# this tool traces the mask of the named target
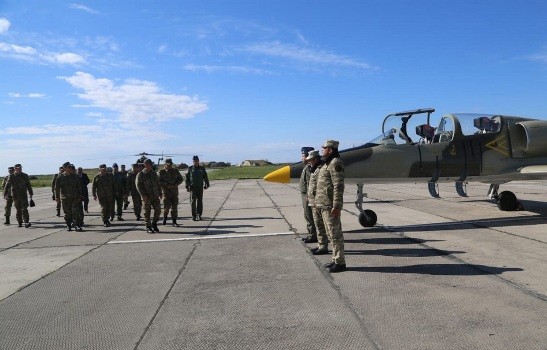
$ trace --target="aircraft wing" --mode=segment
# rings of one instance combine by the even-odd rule
[[[519,173],[529,175],[547,175],[547,165],[533,165],[529,166],[526,166],[522,168],[518,169]]]

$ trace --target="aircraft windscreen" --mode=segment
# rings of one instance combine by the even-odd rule
[[[453,114],[459,120],[462,130],[463,135],[470,135],[486,133],[495,133],[500,131],[501,127],[501,120],[500,116],[488,114]]]
[[[371,144],[380,145],[380,144],[387,145],[394,145],[396,144],[395,137],[397,134],[397,129],[393,128],[391,128],[377,137],[367,143],[367,144]]]

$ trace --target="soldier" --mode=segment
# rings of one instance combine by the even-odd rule
[[[10,191],[16,211],[16,218],[20,227],[22,227],[24,222],[25,228],[28,228],[32,225],[29,221],[29,214],[28,210],[29,202],[27,195],[27,191],[32,200],[33,192],[32,187],[28,175],[22,172],[22,168],[21,164],[16,164],[14,167],[14,173],[7,178],[3,193],[4,197],[7,201]]]
[[[82,194],[83,208],[86,213],[88,213],[89,197],[88,191],[88,187],[87,187],[90,182],[90,180],[87,174],[82,171],[84,170],[80,167],[78,167],[77,172],[77,174],[82,184]]]
[[[105,227],[111,226],[109,219],[113,210],[114,206],[114,200],[115,184],[114,180],[113,175],[107,172],[107,168],[105,164],[99,166],[100,173],[94,177],[92,188],[92,194],[95,201],[99,198],[99,203],[101,207],[101,216]]]
[[[163,214],[163,225],[166,225],[169,210],[171,210],[172,225],[176,227],[180,226],[177,223],[179,195],[178,187],[184,180],[182,176],[178,170],[173,168],[173,164],[172,159],[169,158],[165,160],[165,168],[159,171],[159,179],[160,185],[163,191],[163,206],[164,210]]]
[[[64,174],[58,176],[55,183],[55,193],[57,202],[61,202],[64,214],[65,222],[67,226],[67,231],[71,231],[73,226],[75,226],[76,231],[82,231],[83,220],[82,203],[82,182],[79,176],[75,172],[74,166],[70,164],[70,162],[63,163]]]
[[[203,190],[209,188],[209,182],[208,178],[207,173],[204,167],[199,165],[199,158],[196,154],[193,158],[193,165],[189,167],[186,176],[186,187],[187,191],[191,192],[191,207],[192,217],[194,221],[202,220],[203,202]]]
[[[132,166],[132,170],[128,172],[126,184],[126,193],[130,194],[132,198],[134,210],[135,215],[137,220],[141,220],[142,202],[140,195],[136,186],[136,178],[138,174],[142,169],[140,163],[134,163]]]
[[[307,194],[308,204],[311,209],[316,230],[318,247],[310,250],[315,255],[328,254],[328,239],[320,209],[315,206],[315,199],[317,191],[317,179],[321,165],[321,158],[318,150],[310,151],[306,160],[309,161],[311,174]]]
[[[52,200],[55,201],[56,201],[55,189],[55,183],[59,175],[61,175],[63,172],[63,166],[60,166],[59,169],[58,173],[54,174],[52,181],[51,187],[52,191]],[[56,216],[59,217],[60,217],[61,203],[60,201],[57,201],[56,206]]]
[[[4,225],[10,225],[10,222],[11,210],[13,202],[13,198],[9,192],[6,199],[5,210],[5,220]],[[8,175],[4,177],[2,184],[2,191],[3,193],[6,186],[7,181],[10,175],[14,174],[14,167],[8,167]]]
[[[128,208],[129,203],[130,203],[128,199],[129,195],[129,193],[126,189],[123,199],[124,204],[123,208],[124,210]],[[127,190],[127,177],[129,172],[126,169],[125,163],[121,165],[121,169],[120,171],[126,180],[126,188]]]
[[[126,182],[126,177],[118,170],[118,166],[115,162],[112,167],[115,184],[114,200],[116,205],[116,211],[111,213],[111,219],[113,220],[116,214],[118,221],[123,221],[122,217],[123,209],[123,203],[125,194]]]
[[[306,222],[307,230],[307,237],[302,239],[306,243],[316,243],[317,241],[316,229],[314,223],[312,208],[308,204],[307,194],[308,190],[308,186],[310,178],[311,173],[310,169],[311,169],[309,162],[306,160],[310,151],[315,149],[312,147],[302,147],[301,151],[302,155],[302,161],[305,165],[301,174],[299,183],[301,195],[302,204],[304,212],[304,217]]]
[[[145,169],[139,172],[136,178],[137,189],[141,196],[144,208],[145,225],[148,233],[160,232],[157,225],[160,216],[161,206],[160,199],[162,196],[161,188],[159,182],[158,176],[153,169],[153,163],[150,159],[146,159],[144,162]],[[154,213],[152,223],[150,217],[152,208],[154,209]]]
[[[315,204],[321,211],[321,215],[323,219],[328,237],[333,246],[332,261],[325,265],[331,273],[340,272],[346,270],[346,266],[344,250],[344,239],[341,224],[341,211],[343,204],[344,180],[344,165],[340,158],[338,151],[339,142],[334,140],[327,140],[322,147],[323,153],[324,163],[319,170],[316,189]]]

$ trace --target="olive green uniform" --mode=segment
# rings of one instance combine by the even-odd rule
[[[4,197],[8,196],[8,192],[10,192],[13,199],[13,203],[15,207],[16,211],[16,219],[20,225],[23,221],[28,224],[29,220],[29,215],[28,208],[29,204],[27,195],[27,191],[31,198],[33,195],[32,187],[28,175],[22,172],[20,173],[15,173],[10,175],[7,180],[4,189]]]
[[[315,201],[316,206],[321,209],[321,215],[323,219],[328,237],[332,243],[333,247],[332,261],[336,264],[341,265],[345,264],[344,243],[344,239],[341,224],[341,220],[340,216],[335,217],[331,215],[331,209],[336,208],[341,210],[343,205],[344,179],[345,174],[344,165],[339,157],[329,157],[321,167],[318,174]]]
[[[11,215],[11,210],[13,203],[13,198],[11,195],[11,191],[8,191],[6,200],[5,209],[5,216],[6,220],[5,223],[9,225],[9,219]],[[2,184],[2,193],[4,193],[4,189],[6,188],[6,184],[8,179],[10,175],[8,175],[4,177]]]
[[[95,176],[93,181],[92,188],[92,194],[94,198],[98,198],[101,209],[101,216],[104,223],[108,222],[112,213],[114,209],[114,200],[115,184],[113,175],[110,173],[106,173],[103,175],[99,174]]]
[[[307,232],[307,238],[315,240],[317,235],[313,217],[312,208],[308,204],[308,197],[307,195],[309,183],[311,175],[311,168],[309,164],[304,166],[304,167],[300,177],[299,184],[301,195],[302,204],[304,212],[304,217],[306,222]]]
[[[112,208],[111,216],[112,220],[116,214],[118,219],[121,219],[123,211],[124,200],[126,185],[126,179],[125,175],[118,171],[119,172],[113,172],[113,176],[115,184],[115,190],[113,195],[113,199],[115,203],[115,207]]]
[[[171,209],[171,216],[175,223],[178,216],[178,212],[179,192],[178,187],[184,180],[182,176],[178,170],[173,168],[169,169],[166,168],[159,171],[159,182],[161,187],[163,191],[163,201],[164,217],[166,217]]]
[[[55,200],[56,196],[55,191],[56,181],[58,177],[59,176],[63,174],[61,173],[56,173],[58,174],[54,174],[52,181],[51,187],[52,191],[52,199]],[[56,204],[57,216],[60,216],[61,204],[61,203],[59,200]]]
[[[312,213],[314,224],[316,231],[317,238],[318,244],[318,249],[323,250],[328,250],[328,239],[320,208],[316,207],[316,203],[315,199],[317,187],[317,179],[320,171],[321,165],[318,165],[315,169],[311,167],[310,178],[307,190],[307,199],[308,205]]]
[[[147,171],[145,168],[137,174],[136,181],[136,185],[139,193],[140,193],[144,206],[145,225],[147,228],[156,226],[160,216],[161,208],[160,198],[161,188],[159,182],[158,176],[154,170]],[[152,221],[150,217],[152,208],[154,209],[154,213]],[[145,197],[147,197],[145,201]]]
[[[135,216],[140,220],[142,209],[142,200],[140,195],[136,186],[136,178],[138,173],[134,173],[133,171],[129,171],[127,175],[126,188],[126,193],[130,194],[132,198],[133,204],[133,208]]]
[[[62,174],[57,177],[55,184],[55,193],[56,199],[60,200],[64,214],[64,218],[66,223],[69,227],[73,224],[80,228],[83,224],[82,195],[82,182],[77,174]]]
[[[209,182],[206,170],[203,166],[196,166],[191,165],[188,169],[185,182],[187,190],[191,192],[191,212],[193,218],[201,217],[203,210],[203,192],[205,186],[205,188],[209,187]]]

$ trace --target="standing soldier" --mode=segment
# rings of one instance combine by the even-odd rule
[[[144,162],[145,169],[138,173],[136,180],[137,188],[141,196],[144,208],[145,225],[148,233],[160,232],[157,226],[160,215],[161,207],[160,198],[162,197],[161,188],[159,182],[158,176],[153,169],[153,163],[150,159],[146,159]],[[154,213],[152,223],[150,217],[152,208],[154,209]]]
[[[325,265],[331,273],[340,272],[346,270],[346,266],[344,248],[344,239],[341,224],[341,211],[343,204],[344,180],[345,173],[344,169],[344,165],[340,158],[338,151],[339,142],[334,140],[327,140],[322,147],[323,151],[324,164],[320,168],[317,180],[317,184],[315,202],[316,206],[320,209],[328,237],[333,246],[332,261]]]
[[[7,200],[9,196],[8,192],[11,191],[11,195],[16,211],[16,218],[20,227],[22,227],[24,222],[25,228],[30,227],[28,208],[29,204],[27,192],[32,200],[33,192],[32,187],[28,175],[22,172],[22,168],[21,164],[16,164],[14,167],[14,173],[8,177],[3,192],[4,198]]]
[[[74,171],[74,167],[69,162],[63,163],[64,174],[58,176],[55,183],[55,193],[57,202],[61,202],[64,214],[65,222],[67,226],[67,231],[71,231],[73,226],[75,226],[76,231],[82,231],[83,219],[83,214],[81,206],[82,198],[82,182],[78,175]]]
[[[129,195],[129,193],[126,189],[124,195],[123,200],[124,204],[123,208],[124,210],[128,208],[129,203],[130,203],[128,199]],[[126,181],[126,187],[125,187],[127,190],[127,177],[129,172],[126,169],[125,164],[123,164],[121,165],[121,169],[120,171],[124,177]]]
[[[113,175],[107,172],[107,168],[105,164],[99,166],[100,173],[96,175],[93,181],[92,188],[92,193],[94,200],[99,199],[99,203],[101,207],[101,216],[105,227],[111,226],[109,219],[114,207],[114,199],[115,184],[114,180]]]
[[[172,159],[169,158],[165,160],[165,168],[159,171],[159,179],[160,185],[163,191],[163,225],[166,225],[169,210],[171,210],[172,224],[175,228],[179,226],[177,223],[179,195],[178,187],[184,180],[182,176],[178,170],[173,168],[173,164]]]
[[[138,191],[136,184],[136,178],[138,174],[142,169],[140,163],[136,163],[132,165],[132,170],[128,172],[126,184],[126,193],[131,194],[132,199],[133,203],[134,212],[137,220],[141,219],[142,204],[142,200]]]
[[[13,202],[13,198],[9,192],[6,199],[5,212],[5,220],[4,225],[10,225],[10,222],[11,210]],[[4,189],[6,188],[6,184],[9,177],[11,175],[14,173],[14,167],[8,167],[8,175],[3,179],[2,186],[2,193],[4,193]]]
[[[87,187],[90,182],[90,180],[87,174],[83,173],[83,169],[80,167],[78,167],[77,172],[77,174],[81,181],[82,185],[82,194],[83,208],[86,213],[88,213],[89,197],[88,191],[88,187]]]
[[[52,191],[52,200],[56,201],[55,188],[55,184],[58,177],[59,176],[63,173],[63,168],[62,165],[59,169],[58,173],[54,174],[52,181],[51,187]],[[57,201],[56,206],[56,216],[59,217],[60,217],[61,203],[60,201]]]
[[[202,220],[203,202],[203,190],[209,188],[209,182],[208,178],[207,173],[204,167],[199,165],[199,158],[196,154],[193,158],[193,165],[189,167],[186,175],[186,179],[185,183],[187,191],[191,192],[191,207],[192,217],[194,221]]]
[[[312,254],[317,255],[328,254],[328,239],[320,209],[316,207],[315,200],[317,193],[317,180],[321,165],[321,158],[317,149],[313,151],[310,151],[308,156],[306,159],[310,165],[311,174],[307,192],[308,204],[311,209],[316,230],[317,236],[318,247],[311,249]]]
[[[125,196],[126,182],[126,177],[118,170],[118,166],[115,162],[112,167],[113,171],[113,175],[115,182],[115,187],[114,198],[116,206],[116,210],[114,214],[114,208],[111,217],[112,221],[115,213],[118,221],[123,221],[122,217],[124,196]]]
[[[305,165],[301,174],[299,183],[301,195],[302,204],[304,212],[304,217],[306,222],[307,232],[307,237],[302,240],[306,243],[313,243],[317,242],[316,228],[315,228],[313,216],[312,209],[308,204],[307,194],[308,190],[308,186],[310,179],[311,173],[310,169],[311,169],[309,162],[306,160],[310,151],[314,151],[314,147],[302,147],[301,151],[302,155],[301,154],[302,161]]]

